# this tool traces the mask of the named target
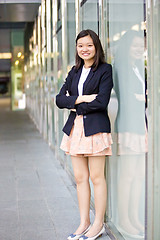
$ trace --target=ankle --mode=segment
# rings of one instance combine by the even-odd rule
[[[90,224],[90,221],[84,221],[86,222],[81,222],[80,226],[84,227],[84,229],[88,228]]]
[[[80,234],[86,230],[89,226],[90,225],[90,221],[84,221],[86,222],[81,222],[75,233],[76,234]]]
[[[101,229],[102,228],[104,223],[101,221],[95,221],[92,226],[97,229]]]

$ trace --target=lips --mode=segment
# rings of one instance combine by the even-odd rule
[[[82,53],[83,56],[89,56],[89,53]]]

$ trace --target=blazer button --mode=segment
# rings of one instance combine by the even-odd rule
[[[86,117],[88,116],[84,116],[84,119],[88,118]]]

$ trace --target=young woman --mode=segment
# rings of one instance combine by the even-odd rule
[[[110,122],[107,111],[107,107],[110,99],[111,90],[113,86],[112,75],[112,68],[110,64],[105,63],[105,58],[101,43],[96,33],[91,30],[82,30],[78,35],[76,39],[76,65],[73,66],[67,77],[65,82],[56,98],[56,103],[59,108],[66,108],[71,110],[67,121],[63,129],[65,134],[62,140],[61,147],[66,153],[71,155],[72,164],[77,187],[77,191],[81,221],[79,226],[75,232],[68,237],[69,240],[82,239],[94,240],[106,231],[103,224],[106,205],[106,183],[104,174],[105,162],[105,156],[112,154],[111,148],[112,140],[111,135]],[[92,227],[90,224],[90,190],[89,177],[90,177],[94,187],[95,215],[95,219]]]

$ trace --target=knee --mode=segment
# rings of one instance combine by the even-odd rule
[[[105,181],[105,178],[103,174],[95,174],[91,173],[90,176],[91,180],[93,184],[93,185],[97,185],[100,184]]]
[[[77,185],[87,182],[89,182],[89,174],[87,173],[77,172],[73,175],[75,176],[75,180]]]

